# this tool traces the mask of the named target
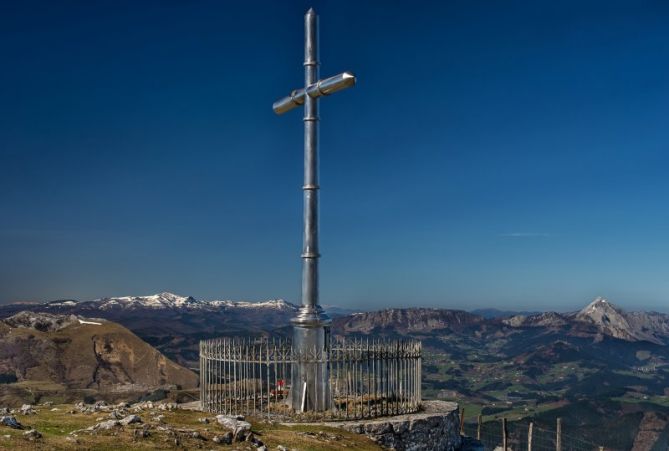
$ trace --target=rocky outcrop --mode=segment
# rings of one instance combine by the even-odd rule
[[[61,330],[71,325],[80,323],[75,315],[57,315],[46,313],[39,313],[26,311],[22,311],[3,320],[4,323],[14,328],[29,328],[44,332],[49,332]]]
[[[353,421],[333,423],[326,423],[326,426],[339,427],[349,431],[367,435],[377,443],[385,448],[401,451],[453,451],[461,449],[462,439],[459,433],[460,423],[457,403],[442,401],[425,401],[423,405],[424,409],[420,413],[396,416],[363,421]]]

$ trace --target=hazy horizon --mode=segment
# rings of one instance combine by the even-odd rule
[[[469,311],[474,312],[478,310],[496,310],[502,312],[508,311],[521,313],[526,312],[546,312],[569,313],[581,310],[600,296],[596,296],[580,304],[574,302],[565,304],[560,308],[553,308],[541,309],[534,307],[516,307],[510,306],[506,308],[494,307],[494,302],[471,305],[463,305],[459,304],[449,305],[442,303],[419,305],[406,304],[388,305],[382,305],[372,308],[364,308],[326,303],[321,303],[324,308],[335,308],[345,310],[362,312],[396,308],[438,308]],[[190,296],[199,301],[228,300],[238,302],[261,302],[269,300],[282,300],[299,306],[300,301],[276,297],[271,297],[263,299],[235,298],[220,296],[206,298],[195,296],[191,294],[177,293],[163,290],[154,293],[111,295],[98,296],[91,298],[57,298],[37,300],[19,300],[2,302],[1,304],[15,303],[20,304],[30,304],[71,300],[79,302],[94,301],[106,298],[133,297],[142,297],[155,295],[163,293],[169,293],[184,297]],[[645,308],[637,303],[621,303],[601,296],[614,305],[626,311],[653,311],[669,314],[669,309],[661,309]]]
[[[411,306],[571,311],[602,295],[626,310],[665,310],[669,296],[667,227],[669,112],[669,3],[545,1],[520,3],[456,2],[348,2],[300,1],[290,2],[116,2],[109,4],[82,2],[22,2],[3,6],[0,47],[5,69],[0,86],[0,213],[0,302],[149,294],[166,290],[203,299],[284,299],[299,303],[302,229],[302,121],[300,111],[276,117],[271,103],[303,84],[303,13],[312,5],[320,15],[321,77],[349,70],[358,76],[357,87],[324,99],[321,105],[321,303],[350,308]]]

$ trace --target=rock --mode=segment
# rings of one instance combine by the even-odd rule
[[[229,445],[232,444],[233,440],[233,436],[232,432],[228,432],[222,436],[217,436],[214,438],[214,442],[216,443]],[[215,440],[218,439],[218,441]]]
[[[73,324],[78,324],[78,318],[73,315],[58,315],[46,313],[38,313],[26,311],[22,311],[14,315],[3,320],[3,322],[14,328],[29,328],[44,332],[58,331]]]
[[[231,430],[233,435],[236,441],[241,432],[245,433],[251,430],[251,424],[243,420],[243,416],[241,420],[237,417],[225,415],[217,415],[216,419],[219,424],[225,428]]]
[[[250,431],[246,436],[245,441],[249,442],[253,444],[257,447],[265,446],[263,445],[265,444],[252,433]]]
[[[207,440],[197,431],[193,431],[191,434],[191,438],[202,440]]]
[[[86,429],[86,430],[91,431],[106,430],[110,430],[118,426],[120,426],[120,422],[117,420],[106,420],[108,421],[104,421],[97,423],[97,424]]]
[[[149,425],[144,425],[141,429],[139,428],[134,430],[134,437],[139,438],[146,438],[150,436],[149,427]]]
[[[199,418],[198,422],[205,424],[209,424],[209,419],[205,417],[206,418]]]
[[[0,408],[0,415],[9,415],[11,413],[9,408],[3,407],[4,408]]]
[[[36,413],[32,405],[28,404],[24,404],[20,409],[20,413],[23,415],[31,415],[36,414]]]
[[[130,424],[138,423],[142,423],[142,422],[141,418],[137,415],[132,414],[125,417],[119,421],[120,424],[126,426]]]
[[[59,411],[61,409],[57,408],[54,408],[50,409],[50,411],[55,412],[55,411]]]
[[[258,447],[258,451],[267,451],[267,447],[264,445],[262,445]]]
[[[42,434],[37,431],[38,430],[32,429],[23,433],[24,438],[29,439],[27,440],[33,441],[42,438]]]
[[[233,441],[236,442],[241,442],[246,441],[246,439],[249,433],[248,431],[241,429],[239,429],[233,436]]]
[[[178,405],[175,403],[162,403],[158,405],[159,410],[167,410],[171,411],[176,410],[178,409]]]
[[[41,404],[41,405],[46,407],[50,407],[54,404],[50,401],[47,401]]]
[[[18,422],[14,416],[8,415],[0,417],[0,424],[16,429],[22,429],[23,427],[20,422]]]
[[[278,451],[288,451],[288,447],[287,449],[286,447],[282,445],[278,445],[277,448]]]
[[[120,412],[117,410],[113,410],[109,415],[110,418],[115,420],[119,420],[125,417],[124,416],[121,412]]]
[[[162,415],[158,415],[152,418],[152,420],[159,423],[163,423],[164,417],[164,415],[160,414]]]

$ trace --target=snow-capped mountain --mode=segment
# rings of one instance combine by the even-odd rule
[[[186,297],[167,292],[146,296],[129,296],[106,298],[99,299],[92,301],[98,303],[99,309],[122,308],[154,308],[158,309],[165,308],[183,308],[198,307],[198,302],[192,297],[188,296]]]
[[[89,301],[78,302],[70,300],[49,302],[43,305],[48,308],[81,308],[106,311],[115,310],[156,309],[209,310],[246,309],[266,309],[288,311],[296,311],[298,307],[281,299],[276,299],[258,302],[223,300],[197,300],[191,296],[181,296],[168,292],[163,292],[158,294],[141,296],[106,297]]]

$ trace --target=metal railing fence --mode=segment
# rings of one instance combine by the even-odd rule
[[[296,352],[287,339],[221,338],[200,341],[200,388],[202,410],[233,415],[238,414],[279,418],[286,417],[297,421],[359,419],[415,412],[420,409],[421,393],[421,342],[414,340],[394,340],[332,338],[326,350],[315,349],[304,352]],[[327,363],[331,408],[322,412],[294,412],[288,402],[291,390],[307,390],[306,383],[304,387],[291,387],[291,372],[294,364],[320,364]]]

